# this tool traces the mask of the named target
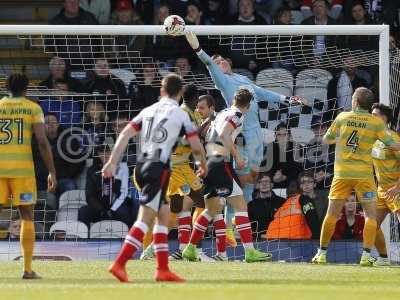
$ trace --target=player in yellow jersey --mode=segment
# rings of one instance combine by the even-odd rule
[[[48,187],[49,191],[54,191],[56,186],[56,177],[52,153],[50,146],[45,133],[43,112],[39,105],[25,98],[26,91],[29,83],[28,78],[22,74],[12,74],[7,79],[7,87],[11,93],[11,97],[5,97],[0,100],[0,209],[4,206],[9,204],[10,197],[13,206],[18,206],[21,221],[20,238],[21,248],[24,260],[23,279],[40,279],[39,275],[33,271],[31,267],[35,237],[35,233],[33,219],[33,208],[36,201],[36,184],[31,145],[32,136],[35,135],[41,155],[49,171],[48,182]]]
[[[395,213],[400,222],[400,152],[394,151],[388,148],[381,142],[377,141],[374,146],[372,151],[373,163],[378,184],[378,188],[377,193],[378,197],[377,206],[377,232],[375,246],[379,254],[378,258],[374,265],[383,266],[390,264],[387,256],[387,252],[384,235],[380,227],[387,214],[391,212]],[[396,142],[400,142],[400,138],[398,134],[389,128],[388,124],[391,124],[393,112],[391,108],[383,104],[375,103],[372,107],[372,114],[381,119],[385,123],[387,132]]]
[[[326,252],[335,228],[336,222],[339,217],[345,202],[354,190],[363,208],[365,216],[365,224],[363,234],[363,251],[360,262],[361,266],[371,266],[373,262],[370,253],[375,241],[377,224],[376,219],[376,187],[374,179],[371,151],[375,142],[379,140],[391,149],[400,151],[400,143],[396,143],[392,137],[387,133],[385,124],[382,120],[370,114],[369,111],[374,101],[374,95],[369,89],[362,87],[356,89],[352,98],[352,112],[341,112],[336,118],[326,133],[323,139],[328,144],[336,144],[334,170],[334,176],[330,190],[328,210],[322,225],[319,250],[312,260],[313,263],[326,263]]]

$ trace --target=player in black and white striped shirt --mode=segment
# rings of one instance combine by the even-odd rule
[[[144,109],[126,127],[118,138],[109,161],[102,170],[104,177],[108,178],[115,175],[116,166],[124,151],[129,140],[134,136],[140,133],[140,141],[141,153],[134,171],[134,181],[140,192],[140,207],[138,220],[134,224],[126,237],[122,248],[115,261],[110,267],[109,271],[122,282],[127,282],[128,278],[125,267],[127,262],[142,245],[143,238],[156,217],[157,221],[153,231],[153,240],[157,261],[157,269],[155,275],[155,281],[171,281],[180,282],[184,280],[168,269],[168,243],[167,239],[169,215],[169,207],[165,199],[165,195],[168,184],[170,172],[170,156],[177,144],[179,137],[185,135],[189,143],[198,166],[198,175],[205,176],[207,172],[204,149],[197,134],[197,130],[193,125],[187,113],[180,108],[178,103],[182,95],[182,78],[175,74],[171,74],[162,79],[161,94],[161,99],[156,103]]]
[[[253,95],[246,89],[240,89],[235,92],[232,106],[217,114],[209,129],[206,139],[207,161],[207,166],[210,171],[204,180],[205,188],[205,199],[206,209],[196,220],[191,236],[190,242],[182,253],[183,257],[188,260],[194,261],[198,259],[196,246],[203,237],[209,223],[221,210],[221,198],[225,198],[235,211],[235,223],[245,250],[245,262],[257,262],[269,260],[272,256],[268,253],[264,253],[254,249],[251,226],[249,220],[247,210],[247,205],[244,199],[242,190],[240,186],[240,182],[232,166],[231,156],[234,160],[238,169],[243,169],[246,165],[246,160],[242,157],[235,144],[235,140],[242,129],[244,114],[248,111]],[[217,260],[227,260],[226,251],[223,251],[214,258]],[[216,235],[220,234],[216,230]]]

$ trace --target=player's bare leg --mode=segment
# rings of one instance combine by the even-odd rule
[[[360,261],[360,265],[365,266],[372,266],[374,261],[371,257],[370,252],[375,243],[377,229],[376,212],[376,201],[360,201],[364,212],[365,219],[365,223],[363,233],[363,251],[362,256]]]
[[[32,262],[33,254],[35,239],[35,232],[33,218],[33,205],[27,205],[23,206],[21,205],[18,207],[21,220],[20,240],[21,248],[23,254],[24,264],[24,269],[22,279],[40,279],[41,277],[36,273],[32,269]]]
[[[385,238],[382,230],[381,229],[381,225],[383,221],[386,217],[389,212],[390,211],[386,208],[379,208],[376,210],[377,232],[376,231],[375,247],[376,249],[379,254],[379,256],[377,260],[374,264],[374,265],[379,266],[388,265],[390,264],[388,259],[386,245]]]
[[[266,253],[256,250],[253,243],[251,226],[248,215],[247,209],[247,205],[242,195],[236,196],[227,198],[227,202],[231,205],[235,212],[235,221],[236,227],[241,239],[242,244],[245,250],[245,262],[258,262],[271,260],[272,256],[270,253]]]
[[[320,245],[320,249],[319,247],[317,254],[313,258],[311,262],[318,264],[326,264],[326,253],[331,239],[335,229],[337,220],[340,215],[346,200],[338,200],[329,200],[328,209],[321,228]]]
[[[128,260],[132,257],[137,250],[141,248],[143,239],[149,228],[153,223],[154,220],[157,215],[157,212],[147,206],[141,205],[139,211],[138,218],[130,230],[118,255],[114,262],[109,268],[109,272],[116,277],[119,281],[123,282],[127,282],[129,281],[126,270],[126,264]]]
[[[190,241],[186,248],[183,250],[182,254],[184,258],[190,261],[198,261],[198,256],[196,247],[198,243],[202,240],[207,229],[208,225],[213,219],[221,210],[220,199],[219,197],[213,197],[205,200],[205,204],[206,208],[200,215],[193,226],[193,230],[191,234]]]
[[[174,273],[169,269],[168,262],[168,226],[170,210],[169,205],[165,204],[159,209],[156,225],[154,226],[153,235],[154,250],[156,255],[157,264],[157,268],[154,277],[156,281],[182,282],[186,281]]]

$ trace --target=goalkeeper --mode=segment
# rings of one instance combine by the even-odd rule
[[[251,101],[249,110],[245,115],[243,127],[243,131],[244,141],[241,146],[239,145],[238,149],[243,157],[249,161],[243,169],[239,170],[235,167],[237,173],[243,188],[244,197],[247,203],[252,200],[252,194],[255,182],[258,177],[259,167],[263,158],[263,138],[259,120],[258,103],[264,101],[275,103],[283,103],[287,105],[291,103],[300,104],[304,100],[295,96],[289,97],[267,90],[256,85],[246,77],[232,72],[230,64],[222,57],[218,55],[211,57],[201,49],[198,39],[195,33],[187,31],[185,35],[188,42],[197,54],[201,61],[205,64],[216,87],[221,93],[225,101],[227,107],[231,107],[234,96],[234,93],[240,88],[246,88],[252,93],[255,101]],[[227,221],[228,224],[230,217]]]

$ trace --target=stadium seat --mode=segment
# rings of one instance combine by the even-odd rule
[[[254,81],[254,76],[249,70],[241,68],[235,68],[237,69],[232,69],[233,72],[238,74],[241,75],[245,76],[251,80],[252,81]]]
[[[287,192],[286,188],[278,188],[271,190],[278,196],[283,198],[287,198]]]
[[[128,227],[125,223],[118,221],[112,221],[104,220],[106,221],[102,221],[92,224],[92,225],[90,229],[90,238],[99,239],[113,239],[111,238],[121,239],[125,238],[125,237],[128,232]]]
[[[291,128],[291,135],[294,142],[301,144],[308,144],[315,136],[312,130],[305,128]]]
[[[136,80],[136,75],[132,72],[128,70],[124,69],[110,69],[110,73],[115,77],[121,79],[124,83],[124,84],[127,89],[129,85],[132,80]]]
[[[296,77],[296,85],[294,91],[294,95],[303,97],[309,101],[312,106],[313,106],[316,100],[322,101],[324,106],[319,109],[315,108],[308,113],[300,113],[300,107],[293,107],[289,110],[291,114],[300,114],[299,119],[299,127],[306,128],[310,128],[313,115],[320,114],[322,110],[327,110],[327,87],[329,82],[332,78],[331,73],[325,70],[321,69],[307,69],[298,73]]]
[[[280,68],[269,68],[260,71],[256,77],[256,84],[262,87],[278,93],[282,94],[286,96],[293,96],[293,77],[291,73],[287,70]]]
[[[263,128],[262,127],[263,141],[264,145],[267,145],[274,142],[275,140],[275,135],[274,130]]]
[[[88,237],[88,229],[86,225],[84,223],[76,221],[60,221],[55,223],[54,223],[49,230],[50,236],[54,235],[57,232],[65,232],[65,238],[76,238],[87,239]]]
[[[77,221],[78,219],[78,214],[79,208],[83,206],[85,204],[81,203],[70,203],[72,204],[67,204],[60,207],[57,211],[57,221]]]
[[[86,204],[86,199],[85,190],[72,190],[64,192],[60,197],[59,200],[59,208],[61,208],[64,206],[73,204],[77,205],[81,205],[79,207]]]

